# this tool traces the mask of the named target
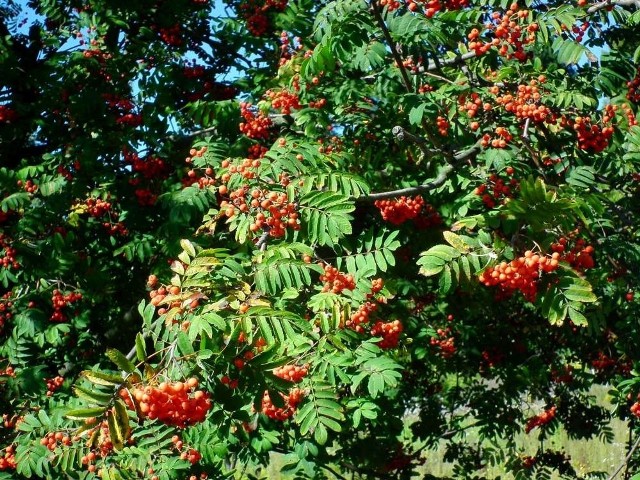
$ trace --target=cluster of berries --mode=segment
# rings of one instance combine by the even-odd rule
[[[93,448],[86,454],[81,457],[81,464],[86,467],[90,473],[96,473],[100,476],[101,471],[97,469],[95,462],[98,457],[104,458],[113,452],[114,448],[109,429],[108,422],[107,420],[103,420],[100,424],[88,430],[89,437],[95,439],[91,445]],[[97,419],[93,418],[87,420],[86,423],[90,425],[95,423]],[[131,437],[127,441],[132,442]]]
[[[488,182],[477,187],[474,192],[476,195],[481,196],[483,202],[487,208],[494,208],[498,203],[503,204],[509,199],[514,197],[514,191],[519,187],[519,182],[513,178],[507,181],[496,174],[491,174],[489,177]],[[507,167],[507,174],[512,175],[514,171],[512,167]]]
[[[347,321],[345,326],[359,333],[363,333],[364,331],[363,324],[368,324],[370,320],[370,315],[378,309],[378,305],[372,302],[367,301],[363,304],[359,306],[358,310],[353,313],[348,321]]]
[[[324,268],[324,273],[320,277],[320,281],[325,282],[321,292],[331,292],[335,294],[339,294],[344,290],[354,290],[356,286],[354,278],[351,274],[345,274],[341,272],[336,268],[328,264],[320,263],[319,265]]]
[[[552,244],[550,248],[553,252],[557,252],[561,254],[561,260],[567,262],[576,270],[581,271],[595,267],[595,262],[593,257],[594,247],[590,245],[587,245],[585,239],[577,239],[571,247],[568,239],[562,236],[557,243]]]
[[[0,456],[0,471],[7,470],[15,470],[17,466],[15,455],[16,451],[14,445],[10,445],[5,447],[2,452],[2,456]]]
[[[296,383],[300,382],[308,373],[308,369],[306,366],[290,365],[284,365],[284,366],[273,369],[273,374],[281,379]]]
[[[252,107],[252,104],[247,102],[240,103],[241,115],[244,121],[239,124],[240,132],[252,139],[268,139],[273,125],[271,119],[266,115]]]
[[[473,118],[477,116],[480,109],[484,111],[491,111],[493,107],[491,103],[484,102],[478,93],[473,92],[470,94],[461,94],[458,99],[459,109],[467,114],[469,118]]]
[[[448,136],[448,130],[450,125],[448,121],[445,117],[439,115],[436,119],[436,126],[440,135],[444,137]]]
[[[442,10],[458,10],[470,6],[470,0],[407,0],[406,3],[408,10],[415,12],[423,12],[426,17],[431,18],[438,12]],[[387,8],[390,11],[394,11],[401,7],[401,2],[397,0],[380,0],[380,5]]]
[[[53,451],[61,445],[66,446],[71,446],[73,442],[71,438],[68,434],[61,432],[49,432],[45,437],[40,440],[40,444],[47,447],[51,451]]]
[[[608,147],[610,140],[614,133],[614,129],[612,125],[602,126],[593,122],[590,116],[583,117],[579,116],[572,120],[563,119],[560,126],[572,128],[577,134],[578,147],[583,150],[589,151],[595,153],[599,153]],[[605,108],[605,115],[603,118],[603,124],[607,124],[609,120],[614,116],[611,114],[616,107],[609,106]]]
[[[162,179],[166,179],[170,173],[170,166],[161,158],[149,155],[141,159],[136,152],[131,152],[125,148],[122,152],[125,162],[131,165],[133,172],[140,174],[145,180]]]
[[[0,299],[0,333],[3,331],[5,323],[9,321],[13,316],[11,310],[13,306],[13,302],[10,300],[11,296],[11,292],[6,292]]]
[[[239,6],[239,16],[246,21],[247,28],[251,34],[257,37],[263,36],[269,30],[270,22],[268,15],[269,11],[282,11],[287,7],[288,0],[243,0]]]
[[[517,258],[509,262],[504,261],[495,266],[489,267],[479,274],[478,278],[480,282],[487,286],[499,286],[503,292],[509,294],[518,290],[522,293],[526,300],[533,302],[537,295],[537,287],[538,281],[542,272],[548,273],[557,269],[560,257],[559,253],[555,252],[549,257],[543,255],[535,254],[531,251],[526,251],[523,256]]]
[[[18,180],[17,185],[23,189],[25,191],[32,194],[37,192],[38,188],[38,185],[33,182],[32,180],[28,180],[25,182],[21,181],[23,180]]]
[[[249,192],[249,185],[245,185],[229,193],[229,200],[224,200],[220,202],[221,213],[230,219],[239,213],[246,214],[253,216],[253,221],[249,227],[250,231],[255,233],[261,230],[268,232],[269,236],[277,238],[284,236],[288,227],[295,231],[300,229],[299,215],[296,204],[288,201],[287,193],[255,188]],[[226,186],[220,189],[220,193],[227,192]]]
[[[385,349],[396,348],[399,342],[400,336],[403,330],[403,325],[398,319],[390,322],[377,321],[372,327],[370,332],[373,337],[382,337],[381,341],[377,343],[378,347]]]
[[[6,269],[12,269],[16,270],[20,267],[20,263],[16,260],[17,250],[11,246],[11,240],[5,233],[0,233],[0,248],[3,251],[0,257],[0,266]]]
[[[16,111],[9,107],[5,105],[0,105],[0,123],[11,123],[16,120],[18,116]]]
[[[554,405],[540,414],[532,417],[527,420],[525,427],[525,432],[528,433],[535,428],[543,426],[551,422],[555,418],[556,414],[557,407]]]
[[[279,90],[269,90],[264,94],[271,102],[271,106],[275,109],[286,115],[291,114],[292,109],[299,110],[301,107],[300,100],[297,94],[284,89]]]
[[[493,137],[488,133],[484,134],[480,142],[482,147],[485,148],[491,147],[494,148],[506,148],[508,144],[512,141],[513,137],[509,131],[504,127],[498,126],[495,130],[495,137]]]
[[[64,378],[61,376],[57,376],[49,379],[45,377],[45,380],[47,389],[46,396],[50,397],[53,396],[54,392],[60,388],[64,382]]]
[[[514,58],[520,61],[525,61],[527,57],[524,47],[535,42],[535,33],[540,28],[536,22],[525,26],[525,23],[529,16],[529,11],[525,9],[520,10],[517,2],[513,2],[505,13],[495,12],[491,14],[491,22],[486,25],[487,29],[493,32],[495,37],[492,41],[492,45],[498,47],[498,54],[508,59]],[[479,45],[475,48],[469,47],[473,50],[481,50],[477,53],[486,53],[485,46]]]
[[[542,93],[537,85],[546,82],[546,76],[540,75],[537,80],[533,78],[528,85],[522,84],[517,86],[515,94],[509,93],[500,94],[500,88],[496,86],[489,87],[490,93],[496,95],[496,103],[503,106],[506,111],[514,114],[520,120],[529,119],[535,122],[555,122],[556,118],[552,113],[550,108],[540,103],[542,98]]]
[[[161,383],[157,386],[134,386],[129,393],[125,388],[119,393],[129,408],[134,409],[133,401],[137,402],[138,410],[143,418],[156,419],[163,423],[181,428],[203,421],[212,405],[209,394],[201,390],[195,390],[198,385],[198,379],[190,378],[185,382]]]
[[[431,337],[430,341],[430,345],[437,350],[439,355],[446,359],[450,358],[456,353],[455,338],[451,334],[451,329],[452,328],[448,327],[444,329],[437,329],[437,337]]]
[[[186,448],[182,440],[178,435],[173,435],[171,439],[175,449],[180,452],[180,458],[183,460],[187,460],[193,465],[197,463],[202,457],[200,453],[196,450],[192,448]]]
[[[272,419],[280,421],[284,421],[290,418],[296,411],[298,406],[304,398],[304,391],[297,388],[295,388],[290,390],[289,394],[287,395],[280,393],[284,402],[284,407],[277,407],[273,404],[268,391],[264,392],[262,400],[261,410],[263,414]]]
[[[78,302],[82,300],[82,293],[74,291],[65,294],[57,289],[53,291],[51,300],[52,302],[53,312],[50,317],[50,321],[58,323],[64,322],[68,320],[68,318],[63,311],[67,306]]]
[[[419,195],[412,198],[404,196],[397,199],[392,199],[378,200],[373,203],[380,210],[383,220],[396,225],[402,224],[408,220],[416,218],[422,210],[425,204],[423,197]]]
[[[58,323],[64,322],[68,320],[68,318],[63,311],[67,306],[78,302],[82,300],[82,293],[74,291],[65,294],[57,289],[53,291],[51,300],[52,302],[53,312],[50,317],[50,321]]]
[[[177,23],[173,25],[168,27],[155,27],[159,32],[161,38],[164,43],[170,46],[178,46],[182,45],[183,41],[181,34],[181,25]]]

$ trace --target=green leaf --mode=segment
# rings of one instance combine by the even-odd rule
[[[94,408],[73,409],[66,412],[65,417],[72,419],[81,420],[98,417],[105,413],[105,409],[101,407]]]
[[[135,371],[136,367],[131,361],[127,359],[125,355],[118,350],[113,348],[111,349],[107,349],[106,354],[109,359],[120,369],[127,373],[131,373]]]

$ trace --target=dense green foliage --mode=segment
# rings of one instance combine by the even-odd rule
[[[357,474],[365,478],[410,478],[443,442],[456,478],[483,478],[486,466],[502,465],[517,478],[579,477],[568,455],[543,443],[549,433],[561,427],[573,438],[611,440],[610,419],[628,419],[632,441],[640,405],[638,300],[633,297],[640,283],[640,124],[640,1],[373,0],[139,0],[7,0],[0,5],[0,366],[1,444],[0,478],[165,479],[243,477],[269,463],[271,452],[282,453],[287,470],[301,479]],[[593,384],[612,385],[613,411],[595,404],[589,390]],[[514,438],[521,430],[541,441],[532,456]],[[627,479],[640,468],[640,453],[623,465]],[[605,478],[614,472],[588,472],[584,478]]]

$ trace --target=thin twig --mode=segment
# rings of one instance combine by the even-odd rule
[[[371,10],[381,30],[390,49],[403,80],[406,88],[408,92],[413,92],[413,88],[411,80],[404,65],[401,57],[398,51],[398,46],[393,40],[381,14],[377,0],[371,0],[370,7],[371,5]]]
[[[622,470],[628,463],[633,455],[635,451],[640,445],[640,435],[638,435],[637,439],[629,451],[627,455],[623,461],[613,473],[609,476],[607,480],[613,480]]]
[[[587,9],[587,13],[590,14],[610,6],[623,6],[621,7],[630,6],[634,6],[640,10],[640,0],[605,0],[593,5]]]
[[[475,51],[471,51],[464,54],[453,57],[447,59],[430,62],[425,66],[418,67],[417,73],[424,73],[429,71],[438,70],[445,66],[455,65],[456,64],[463,63],[467,60],[476,57],[477,55]]]
[[[179,135],[170,135],[170,136],[166,138],[170,141],[176,141],[183,138],[187,138],[194,137],[206,134],[207,133],[215,132],[216,131],[216,127],[209,127],[203,129],[183,134]]]

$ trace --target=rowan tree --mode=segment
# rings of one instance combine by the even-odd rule
[[[597,478],[638,471],[640,393],[636,289],[640,272],[638,181],[640,177],[640,3],[636,0],[566,1],[440,0],[138,0],[9,0],[0,7],[0,263],[0,402],[2,413],[0,478],[192,479],[258,475],[276,452],[295,478],[407,478],[422,473],[441,444],[456,478],[482,478],[490,467],[501,467],[518,478]],[[628,459],[614,472],[582,472],[567,454],[544,441],[560,428],[571,438],[613,440],[610,424],[615,417],[629,424]],[[592,385],[610,386],[611,409],[595,402]],[[521,431],[539,441],[533,453],[519,440]]]

